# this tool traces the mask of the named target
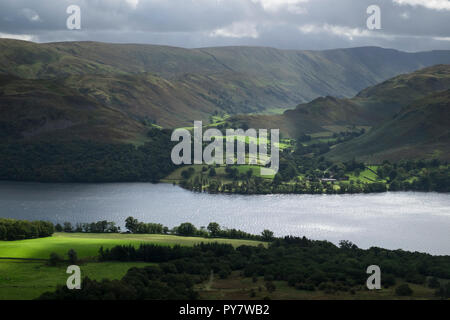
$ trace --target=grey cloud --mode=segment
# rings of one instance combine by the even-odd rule
[[[292,0],[100,0],[3,0],[0,4],[0,34],[19,35],[29,35],[43,42],[73,40],[95,40],[113,42],[129,42],[150,43],[189,47],[232,45],[244,45],[269,46],[292,49],[320,49],[372,45],[395,48],[410,51],[437,49],[450,49],[450,41],[444,41],[450,37],[450,10],[434,10],[421,6],[399,5],[390,0],[303,0],[294,5]],[[66,29],[66,8],[71,4],[80,5],[82,12],[82,31],[70,31]],[[366,28],[367,7],[373,4],[380,5],[382,12],[382,30],[368,32]],[[287,5],[273,6],[284,1]]]

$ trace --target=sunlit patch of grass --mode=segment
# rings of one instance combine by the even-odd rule
[[[171,235],[151,235],[129,234],[96,234],[74,233],[55,233],[52,237],[17,241],[0,241],[0,258],[19,258],[48,259],[51,252],[55,252],[65,257],[69,249],[74,249],[77,253],[79,258],[97,257],[100,247],[109,248],[119,245],[131,245],[138,246],[143,243],[151,243],[169,246],[178,245],[191,246],[203,242],[211,242],[228,243],[236,246],[245,245],[257,245],[261,243],[247,240],[223,239],[210,239],[195,237],[183,237]]]

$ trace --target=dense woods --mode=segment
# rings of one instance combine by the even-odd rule
[[[59,286],[55,292],[44,293],[39,299],[42,300],[193,300],[197,299],[198,295],[193,289],[194,283],[200,281],[192,275],[171,273],[170,270],[165,270],[158,268],[152,268],[131,268],[121,280],[111,280],[105,279],[100,282],[86,278],[83,279],[81,290],[70,290],[65,286]]]
[[[51,236],[54,232],[54,227],[52,223],[43,221],[32,221],[32,222],[23,220],[7,219],[0,218],[0,240],[4,240],[8,241],[28,239],[47,237]]]
[[[0,180],[55,182],[133,182],[137,181],[148,182],[156,182],[171,172],[175,168],[170,158],[171,144],[169,131],[156,130],[152,134],[152,141],[139,147],[129,144],[106,144],[89,141],[75,141],[62,143],[56,142],[37,142],[31,143],[21,142],[6,144],[0,144]]]

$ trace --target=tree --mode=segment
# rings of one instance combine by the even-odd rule
[[[435,277],[431,277],[433,278],[430,278],[428,282],[428,286],[431,288],[436,289],[440,287],[440,283],[438,279]]]
[[[69,233],[73,232],[73,228],[71,223],[69,222],[64,222],[64,224],[63,231],[67,233]]]
[[[74,265],[76,264],[78,260],[76,251],[74,249],[70,249],[68,252],[68,256],[70,264]]]
[[[272,241],[274,238],[274,233],[272,231],[265,229],[267,230],[265,230],[261,233],[262,237],[262,240],[265,241]]]
[[[413,292],[413,291],[409,286],[408,284],[403,284],[396,288],[396,292],[395,290],[397,296],[411,296]]]
[[[181,174],[183,179],[187,180],[187,179],[191,178],[194,173],[195,173],[195,169],[191,167],[187,170],[183,170]]]
[[[273,293],[276,289],[276,287],[272,281],[267,281],[265,285],[267,290],[269,293]]]
[[[60,225],[59,223],[55,225],[55,231],[58,232],[62,232],[63,230],[63,226],[62,228],[61,223]]]
[[[358,248],[355,244],[350,241],[346,240],[341,240],[339,243],[339,247],[342,249],[353,250],[358,249]]]
[[[446,299],[450,298],[450,283],[448,283],[446,284],[441,286],[436,290],[435,295],[441,298]]]
[[[273,184],[276,185],[278,185],[282,183],[283,179],[282,175],[279,173],[277,173],[274,178],[273,180]]]
[[[217,237],[219,234],[221,230],[220,225],[218,223],[212,222],[208,225],[207,229],[210,233],[212,237]]]
[[[197,230],[193,224],[186,222],[188,223],[182,223],[178,228],[177,226],[176,231],[178,235],[187,236],[191,236],[195,235]]]
[[[209,172],[209,177],[215,177],[217,175],[216,171],[214,167],[212,167]]]
[[[63,261],[62,257],[61,256],[54,252],[53,251],[50,255],[49,261],[49,265],[54,266],[58,265],[59,263]]]
[[[138,220],[132,217],[128,217],[125,221],[126,222],[125,226],[131,233],[135,233],[137,230],[139,226],[139,224]]]
[[[7,227],[1,224],[0,225],[0,240],[7,240]]]

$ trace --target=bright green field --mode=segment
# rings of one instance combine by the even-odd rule
[[[366,170],[361,171],[360,175],[356,176],[353,172],[351,173],[347,173],[351,181],[355,181],[359,180],[363,182],[370,183],[376,181],[381,181],[385,182],[385,180],[380,179],[378,175],[375,173],[378,168],[378,166],[370,166],[365,169]],[[371,170],[368,169],[370,168]]]
[[[56,252],[64,257],[69,249],[74,249],[77,253],[79,258],[97,257],[100,247],[109,248],[119,245],[133,245],[138,246],[142,243],[152,243],[171,246],[174,245],[180,245],[191,246],[203,242],[212,242],[229,243],[235,246],[246,245],[257,245],[261,242],[245,240],[221,239],[209,239],[194,237],[183,237],[167,235],[147,235],[125,234],[81,234],[55,233],[53,237],[37,239],[17,241],[0,241],[0,258],[22,258],[45,259],[49,258],[50,253]]]
[[[96,262],[93,258],[97,256],[100,247],[109,248],[118,245],[133,245],[138,246],[142,243],[151,243],[170,246],[177,245],[191,246],[203,242],[212,242],[229,243],[235,246],[246,245],[258,245],[262,242],[242,240],[220,239],[211,239],[162,235],[105,234],[78,234],[56,233],[53,237],[19,241],[0,241],[0,258],[44,259],[48,259],[51,252],[55,252],[66,258],[67,250],[74,249],[77,253],[79,258],[86,262],[80,264],[82,276],[87,276],[93,279],[100,280],[105,278],[112,279],[121,279],[131,267],[143,267],[153,264],[134,262],[127,263],[117,262]],[[57,284],[64,285],[68,276],[66,272],[67,262],[57,267],[48,266],[46,261],[33,261],[0,259],[0,300],[33,299],[48,291],[53,291]]]
[[[182,172],[190,168],[194,168],[194,174],[189,180],[193,182],[197,176],[199,178],[205,177],[204,178],[219,180],[225,183],[230,183],[234,180],[228,178],[225,170],[226,166],[215,167],[216,175],[214,178],[207,177],[209,172],[210,171],[202,172],[202,168],[208,166],[204,165],[187,165],[189,166],[184,166],[175,170],[165,178],[161,180],[161,182],[168,183],[178,183],[183,180],[182,176]],[[260,177],[266,179],[273,179],[275,175],[269,175],[261,176],[261,166],[255,165],[236,165],[232,168],[237,168],[240,173],[246,173],[250,168],[253,172],[253,176]]]
[[[68,276],[66,273],[67,264],[56,267],[51,267],[42,262],[36,262],[5,260],[0,260],[0,300],[29,300],[39,297],[43,292],[54,291],[57,285],[65,285]],[[131,267],[141,267],[153,265],[149,263],[141,263],[137,262],[125,263],[108,262],[98,263],[94,263],[80,264],[81,273],[82,277],[87,276],[92,279],[101,280],[105,278],[112,279],[121,279]]]

